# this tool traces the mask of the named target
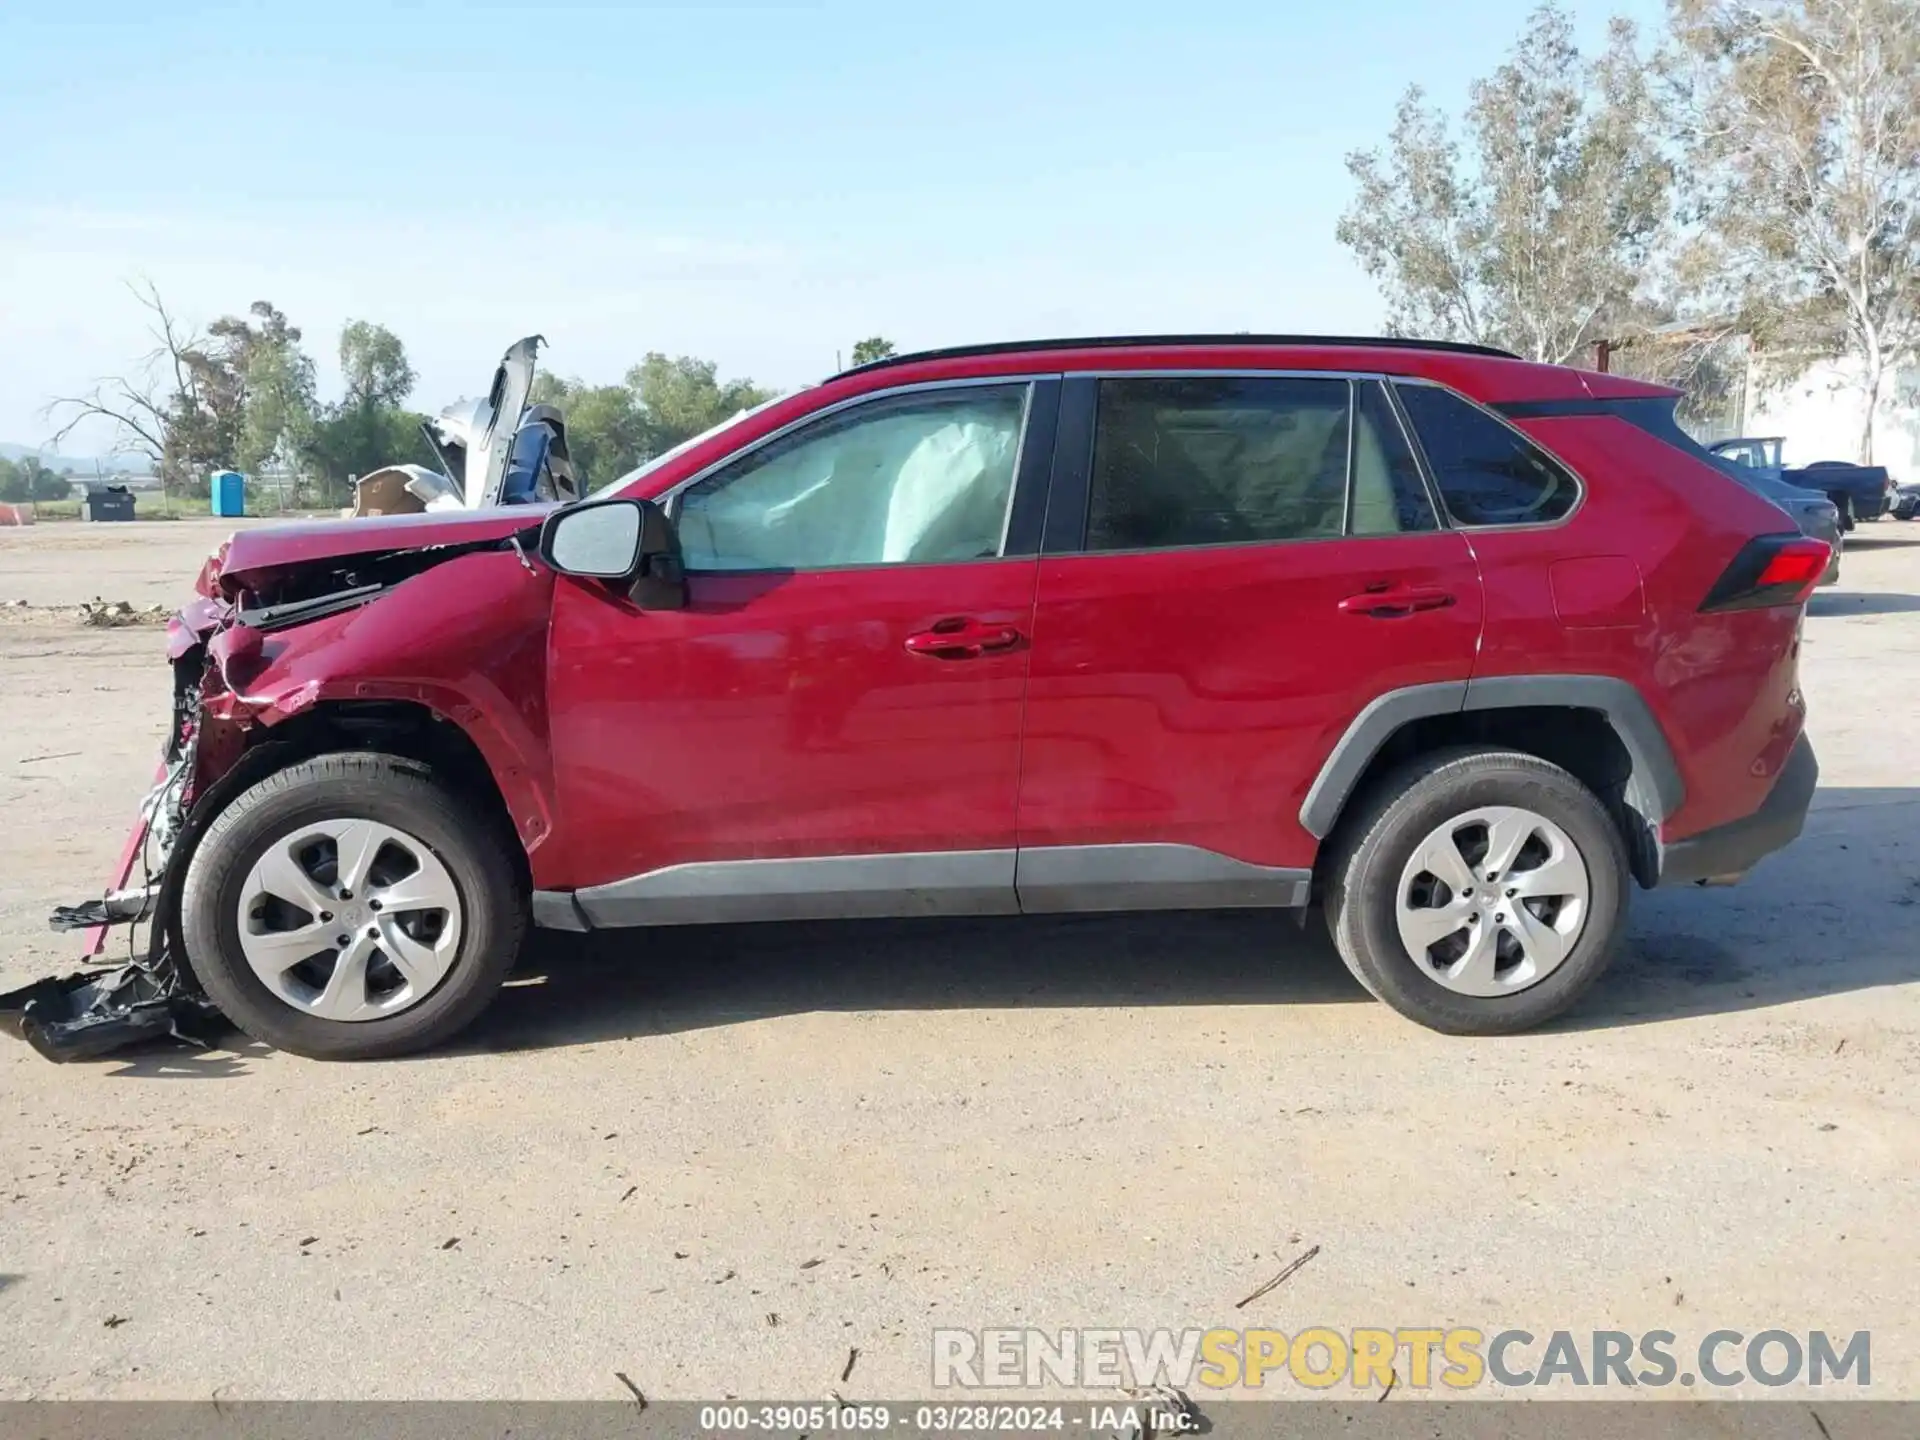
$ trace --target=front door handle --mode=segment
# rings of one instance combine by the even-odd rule
[[[904,643],[909,653],[926,657],[949,660],[978,658],[986,654],[1011,649],[1020,643],[1023,635],[1015,626],[983,624],[969,617],[953,617],[938,621],[928,630],[910,635]]]
[[[1378,586],[1340,601],[1338,607],[1342,612],[1376,618],[1404,618],[1412,614],[1446,608],[1455,604],[1457,598],[1453,593],[1433,587]]]

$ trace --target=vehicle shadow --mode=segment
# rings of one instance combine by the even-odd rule
[[[1845,536],[1844,550],[1867,549],[1889,549],[1920,545],[1920,523],[1883,520],[1871,529],[1857,528]]]
[[[575,1044],[642,1033],[670,1033],[803,1012],[1179,1005],[1345,1003],[1369,999],[1340,962],[1315,915],[1303,933],[1294,915],[1273,911],[1212,911],[1076,917],[1034,916],[667,927],[573,935],[537,931],[505,993],[458,1046],[489,1051]]]
[[[1818,618],[1858,615],[1906,613],[1920,611],[1920,595],[1866,592],[1829,592],[1815,592],[1806,604],[1808,615]]]
[[[111,1078],[132,1078],[150,1080],[205,1080],[235,1078],[249,1073],[251,1060],[259,1060],[275,1053],[272,1047],[256,1040],[231,1027],[205,1048],[168,1038],[158,1039],[104,1058],[113,1068],[107,1072]]]
[[[1822,787],[1801,836],[1790,848],[1763,861],[1742,885],[1718,889],[1683,888],[1639,894],[1629,944],[1588,1000],[1558,1023],[1560,1028],[1615,1026],[1770,1007],[1805,999],[1920,981],[1920,787]]]
[[[679,927],[571,935],[537,931],[507,992],[454,1048],[471,1051],[535,1049],[652,1033],[667,1034],[810,1011],[1313,1004],[1371,1002],[1336,956],[1316,913],[1303,928],[1286,912],[1217,911],[1090,917],[1035,917]],[[1808,998],[1920,980],[1920,788],[1822,789],[1801,839],[1739,887],[1638,892],[1629,936],[1614,967],[1558,1028],[1596,1029],[1774,1006]]]

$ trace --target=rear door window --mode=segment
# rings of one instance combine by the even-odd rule
[[[1332,378],[1281,376],[1169,376],[1102,380],[1099,384],[1088,504],[1087,551],[1112,551],[1222,544],[1252,544],[1433,530],[1438,525],[1402,428],[1379,384]]]
[[[1111,379],[1100,382],[1096,419],[1086,549],[1104,551],[1338,537],[1344,531],[1349,441],[1349,385],[1345,380],[1222,376]]]
[[[1438,526],[1434,508],[1406,436],[1382,384],[1370,381],[1357,384],[1355,410],[1349,533],[1357,537],[1434,531]]]
[[[1505,423],[1455,393],[1435,385],[1401,383],[1395,388],[1414,428],[1446,510],[1457,525],[1476,526],[1547,523],[1565,517],[1578,501],[1579,487],[1571,472]]]

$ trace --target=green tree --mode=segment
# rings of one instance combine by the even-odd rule
[[[1506,63],[1472,87],[1465,125],[1468,155],[1417,86],[1403,97],[1385,151],[1355,152],[1346,161],[1358,189],[1335,232],[1386,294],[1389,328],[1400,333],[1494,343],[1535,359],[1565,363],[1627,312],[1670,213],[1671,168],[1663,152],[1660,109],[1631,23],[1614,20],[1605,52],[1589,63],[1579,53],[1566,12],[1550,2],[1534,11]]]
[[[628,371],[619,384],[599,385],[543,374],[536,377],[531,402],[556,405],[565,416],[569,447],[578,477],[587,489],[602,486],[657,455],[775,394],[744,379],[719,381],[715,362],[652,352]]]
[[[1699,227],[1687,268],[1702,281],[1701,306],[1739,315],[1756,340],[1793,371],[1815,358],[1843,357],[1856,367],[1863,406],[1859,457],[1872,463],[1878,402],[1898,368],[1920,354],[1920,4],[1913,0],[1674,0],[1672,66],[1678,82],[1691,212]]]
[[[29,500],[37,501],[65,500],[72,494],[72,482],[66,474],[54,471],[35,456],[27,456],[18,462],[18,468],[26,486]]]
[[[196,403],[178,428],[192,453],[195,489],[205,488],[205,469],[228,465],[246,471],[257,471],[271,460],[291,457],[309,427],[313,410],[313,363],[300,348],[301,332],[269,301],[255,301],[244,316],[222,316],[208,326],[204,342],[186,349],[182,358],[193,379],[192,395]]]
[[[684,356],[671,359],[660,352],[651,352],[626,375],[626,387],[634,394],[645,419],[648,455],[658,454],[708,429],[741,410],[761,403],[775,394],[741,378],[720,383],[715,362]]]
[[[388,465],[415,464],[438,470],[439,462],[421,429],[422,416],[392,406],[330,406],[314,424],[302,455],[320,488],[319,499],[330,505],[350,498],[351,481]]]
[[[53,471],[38,456],[28,455],[16,461],[0,457],[0,501],[15,503],[66,499],[72,492],[72,481],[65,473]]]
[[[411,463],[437,469],[439,462],[421,429],[422,417],[401,405],[414,388],[416,377],[400,338],[381,324],[355,320],[342,327],[338,354],[345,388],[340,403],[320,409],[302,445],[302,454],[322,487],[321,499],[332,504],[348,498],[350,481],[386,466]]]
[[[879,336],[874,336],[857,342],[853,347],[851,353],[851,365],[855,367],[894,357],[898,353],[894,344],[889,340]]]
[[[339,357],[347,406],[401,407],[414,388],[417,377],[399,337],[383,325],[354,319],[343,327],[339,342]]]
[[[238,469],[255,475],[272,464],[289,470],[298,464],[316,420],[314,363],[298,348],[297,341],[279,337],[274,340],[249,346],[240,358],[243,393],[240,429],[234,453]]]

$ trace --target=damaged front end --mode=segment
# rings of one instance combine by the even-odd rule
[[[191,785],[200,735],[200,689],[207,638],[226,622],[229,606],[205,596],[170,622],[168,636],[174,683],[172,723],[158,772],[122,852],[112,887],[101,899],[56,908],[49,921],[55,932],[88,931],[88,959],[102,956],[111,929],[128,926],[128,961],[114,969],[85,971],[44,979],[0,996],[0,1027],[20,1036],[40,1054],[56,1062],[89,1059],[146,1040],[169,1037],[204,1045],[224,1023],[178,955],[161,917],[175,853],[192,805]]]
[[[168,1037],[204,1044],[225,1028],[225,1019],[203,992],[180,945],[178,919],[186,869],[201,836],[232,797],[296,756],[285,736],[322,701],[350,694],[347,706],[365,708],[416,699],[439,720],[460,711],[471,726],[483,723],[457,692],[420,668],[442,662],[458,672],[484,673],[491,694],[536,685],[547,582],[527,557],[541,510],[520,507],[447,517],[423,515],[243,531],[210,557],[196,584],[197,598],[168,623],[167,648],[173,679],[172,715],[159,766],[104,896],[52,912],[53,930],[89,932],[85,959],[105,966],[110,933],[125,932],[124,963],[33,982],[0,997],[0,1025],[55,1062],[89,1059],[142,1041]],[[405,587],[412,606],[354,625],[362,612]],[[524,777],[529,767],[509,760],[503,766]]]

